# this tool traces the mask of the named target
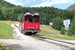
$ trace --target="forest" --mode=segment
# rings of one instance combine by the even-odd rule
[[[21,22],[23,17],[24,16],[26,12],[30,12],[31,14],[38,13],[39,13],[40,19],[40,24],[50,25],[49,24],[49,22],[53,22],[53,26],[52,27],[58,30],[61,30],[62,27],[64,27],[63,22],[63,20],[70,19],[71,21],[70,27],[68,33],[69,31],[69,36],[75,36],[75,11],[71,10],[64,10],[52,7],[26,7],[16,6],[12,6],[8,7],[7,5],[7,7],[3,6],[4,7],[0,7],[0,20],[6,21],[5,20],[19,21]],[[8,4],[11,5],[13,4]]]

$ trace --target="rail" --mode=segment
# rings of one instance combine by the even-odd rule
[[[75,47],[71,47],[67,45],[64,45],[63,43],[71,45],[75,46],[75,43],[68,42],[56,39],[47,37],[42,36],[38,35],[33,35],[31,36],[40,40],[44,41],[55,44],[68,48],[72,50],[75,50]],[[53,40],[51,41],[47,41],[49,40]],[[58,42],[60,42],[60,43],[55,43]],[[53,41],[54,41],[56,42],[52,42]],[[59,44],[61,43],[62,43],[63,44]],[[46,40],[47,38],[48,40]]]
[[[48,37],[37,35],[33,35],[31,36],[40,40],[44,41],[55,44],[68,48],[72,50],[75,50],[75,47],[72,47],[65,45],[64,46],[63,43],[75,46],[75,43],[73,43],[69,42],[56,39]],[[14,27],[15,25],[18,29],[19,28],[16,24],[15,22]],[[58,43],[55,43],[58,42],[60,42],[63,44]],[[48,41],[49,40],[53,40],[51,41]],[[55,42],[53,42],[51,42],[54,41],[57,41]],[[46,40],[47,38],[48,40]]]

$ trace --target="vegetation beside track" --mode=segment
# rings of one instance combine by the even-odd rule
[[[70,40],[75,40],[75,37],[69,36],[70,37],[66,37],[66,35],[63,35],[59,33],[62,31],[57,30],[52,28],[52,33],[51,35],[50,26],[48,25],[40,25],[41,32],[36,34],[39,35],[50,37],[59,39]]]
[[[0,21],[0,39],[13,39],[13,32],[12,34],[13,28],[11,27],[11,23],[12,25],[13,21]]]
[[[1,42],[0,45],[0,50],[10,50],[4,46],[3,47]]]
[[[12,21],[0,21],[0,39],[13,39],[13,32],[12,34],[13,28],[11,26],[12,23],[15,23]],[[10,50],[4,46],[3,47],[1,42],[0,45],[0,50]]]

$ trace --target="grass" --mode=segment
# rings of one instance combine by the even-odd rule
[[[12,23],[15,23],[12,21],[0,21],[0,39],[13,39],[13,32],[12,34],[13,28],[11,26]],[[4,46],[3,47],[1,42],[0,45],[0,50],[10,50]]]
[[[13,39],[13,32],[12,34],[13,28],[11,26],[11,24],[14,22],[10,21],[0,21],[0,39]]]
[[[52,30],[51,32],[50,30],[50,26],[48,25],[40,25],[41,32],[36,34],[38,35],[47,36],[48,37],[60,39],[69,40],[75,40],[75,37],[69,37],[71,36],[67,37],[65,36],[67,35],[63,35],[59,33],[62,31],[57,30],[52,28]],[[52,32],[52,35],[50,33]]]
[[[1,42],[0,45],[0,50],[10,50],[4,46],[3,47]]]
[[[14,21],[0,21],[0,39],[13,39],[13,32],[12,34],[13,28],[11,26],[12,23],[14,23]],[[0,45],[0,50],[10,50],[4,46],[3,47],[1,42]]]
[[[60,39],[69,40],[75,40],[74,38],[72,38],[64,36],[63,37],[57,36],[53,36],[45,35],[48,37]]]

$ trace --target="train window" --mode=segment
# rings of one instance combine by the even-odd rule
[[[34,17],[30,17],[30,22],[34,22]]]
[[[25,17],[25,21],[29,21],[29,17]]]
[[[37,17],[35,17],[35,21],[39,21],[39,18]]]

